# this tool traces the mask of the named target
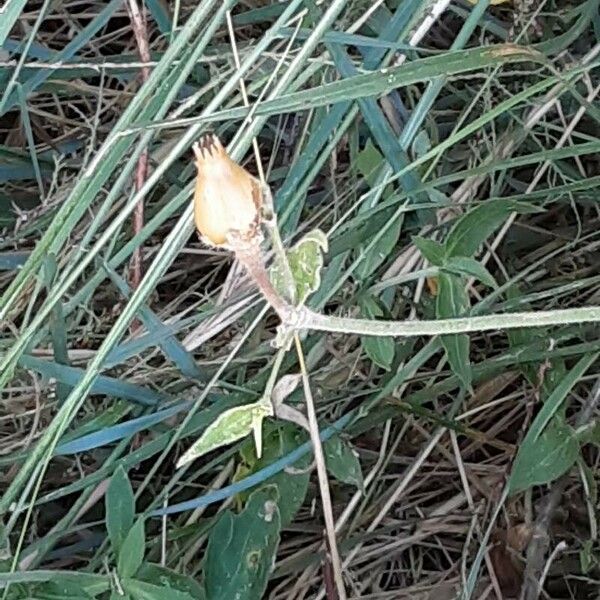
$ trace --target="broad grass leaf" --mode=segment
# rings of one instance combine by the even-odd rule
[[[418,236],[413,236],[412,240],[414,244],[421,253],[425,259],[435,266],[441,266],[444,261],[445,246],[436,241]]]
[[[118,555],[117,566],[117,570],[121,578],[126,578],[133,577],[142,564],[145,552],[145,530],[143,518],[139,518],[131,528],[128,533],[123,543]]]
[[[205,587],[207,600],[222,600],[226,599],[247,600],[259,600],[263,597],[274,562],[280,537],[281,522],[277,501],[277,489],[273,486],[268,486],[254,492],[250,497],[243,511],[235,517],[230,510],[223,513],[210,534],[205,559]]]
[[[272,403],[261,401],[234,407],[224,411],[207,428],[201,436],[184,454],[177,462],[177,468],[217,448],[234,442],[245,437],[250,433],[259,429],[265,416],[273,416]]]
[[[377,365],[386,370],[389,370],[393,361],[395,353],[395,340],[391,337],[369,336],[362,336],[361,341],[362,347],[369,358]],[[361,302],[361,307],[363,315],[368,318],[375,318],[383,316],[383,311],[376,301],[371,296],[365,296]]]
[[[132,488],[128,478],[122,466],[118,466],[111,478],[106,495],[106,525],[108,534],[113,550],[117,556],[126,537],[133,525],[135,510],[135,502]]]
[[[426,82],[438,76],[449,76],[500,64],[542,60],[542,55],[531,48],[507,44],[447,52],[442,55],[415,60],[397,67],[366,73],[321,85],[318,89],[312,88],[290,93],[261,103],[258,107],[251,109],[255,116],[279,114],[285,112],[292,112],[365,97],[371,97],[385,94],[393,90],[419,82]],[[245,107],[236,107],[216,112],[205,120],[209,122],[245,118],[250,110]]]
[[[482,283],[490,287],[494,288],[498,287],[494,278],[489,272],[484,265],[473,258],[462,256],[454,256],[446,259],[442,266],[443,270],[452,273],[469,277],[474,277]]]
[[[363,488],[363,477],[360,463],[357,456],[348,443],[343,440],[338,436],[334,436],[323,444],[323,447],[327,469],[337,480],[355,486],[362,491]]]
[[[317,229],[308,233],[293,247],[287,253],[288,262],[296,285],[294,304],[299,305],[304,304],[309,295],[319,289],[321,280],[321,270],[323,266],[323,253],[328,251],[328,243],[326,235],[321,231]],[[284,271],[281,265],[275,262],[270,270],[270,277],[274,286],[282,295],[287,296]]]
[[[508,217],[513,212],[525,213],[538,212],[539,208],[521,202],[498,200],[486,202],[474,208],[458,219],[450,231],[445,243],[447,257],[461,256],[466,257],[472,257],[477,251],[479,247]]]
[[[465,287],[464,281],[458,276],[441,272],[438,278],[438,293],[436,297],[436,314],[439,319],[453,318],[465,315],[470,308],[469,299]],[[472,377],[469,354],[470,341],[468,334],[441,335],[441,341],[446,353],[452,371],[458,377],[465,389],[470,389]]]
[[[562,418],[554,417],[540,436],[536,438],[527,436],[520,447],[515,461],[509,481],[509,493],[514,494],[524,491],[535,485],[542,485],[553,481],[568,471],[575,463],[579,454],[579,444],[574,430],[566,424]]]

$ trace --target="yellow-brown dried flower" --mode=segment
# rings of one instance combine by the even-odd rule
[[[194,212],[196,228],[207,242],[217,246],[227,245],[233,234],[241,239],[250,240],[259,234],[259,218],[262,199],[258,181],[242,167],[231,159],[218,138],[214,135],[206,135],[193,146],[196,160],[197,175],[194,199]]]

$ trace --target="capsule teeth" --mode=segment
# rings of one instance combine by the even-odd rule
[[[204,161],[213,158],[224,156],[226,153],[218,137],[213,134],[205,134],[200,139],[193,147],[194,152],[198,161]]]

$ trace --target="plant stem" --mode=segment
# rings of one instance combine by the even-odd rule
[[[600,322],[600,306],[592,306],[578,308],[512,313],[437,320],[391,321],[381,321],[321,315],[306,308],[297,309],[297,324],[289,324],[290,328],[303,329],[385,337],[404,337],[422,335],[440,335],[497,330],[571,324],[590,322]]]
[[[296,302],[296,284],[288,262],[287,255],[279,230],[277,214],[275,210],[272,195],[269,186],[264,183],[261,186],[264,207],[269,214],[263,219],[263,223],[269,234],[270,239],[276,262],[282,269],[287,295],[286,300],[292,303]]]
[[[310,436],[313,448],[316,465],[321,498],[322,503],[331,562],[338,596],[338,600],[347,600],[342,574],[342,568],[336,540],[334,520],[324,454],[321,442],[315,408],[302,348],[298,334],[294,333],[294,339],[300,366],[307,409]]]
[[[295,312],[294,308],[285,301],[279,294],[272,285],[262,252],[258,242],[252,247],[234,246],[235,257],[242,263],[267,301],[275,310],[281,318],[283,322],[288,322],[291,315]]]
[[[145,10],[140,10],[136,0],[128,0],[126,6],[129,14],[141,61],[148,64],[151,59],[149,48],[147,25]],[[133,290],[139,287],[142,277],[142,248],[138,245],[132,254],[130,279]],[[146,148],[138,159],[135,178],[135,189],[138,193],[143,187],[147,177],[149,156]],[[138,234],[144,227],[144,197],[141,195],[133,215],[133,228],[134,234]],[[141,66],[141,78],[143,84],[149,79],[150,73],[148,66]],[[136,320],[132,322],[131,331],[135,332],[142,324]]]

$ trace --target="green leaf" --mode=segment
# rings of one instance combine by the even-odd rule
[[[288,263],[296,285],[296,296],[294,300],[296,305],[302,305],[311,293],[319,289],[321,270],[323,266],[323,253],[328,251],[328,243],[326,235],[321,231],[317,229],[308,233],[292,248],[287,253]],[[282,295],[286,296],[285,273],[283,267],[276,262],[270,269],[270,277],[274,286]]]
[[[124,540],[133,525],[135,510],[135,502],[132,488],[128,478],[122,466],[118,466],[111,479],[106,495],[106,525],[110,541],[115,555],[118,555]]]
[[[363,336],[361,339],[361,344],[367,355],[375,364],[386,370],[389,370],[393,361],[395,352],[395,343],[394,338],[389,337],[369,336]],[[361,307],[363,315],[370,318],[382,317],[384,313],[374,298],[367,296],[361,300]]]
[[[538,346],[540,349],[548,347],[548,334],[546,328],[518,328],[516,329],[510,329],[506,332],[511,350],[518,351],[525,347]],[[519,365],[521,371],[531,385],[538,387],[540,378],[539,365],[535,363],[524,362]],[[555,373],[560,362],[559,370],[564,370],[564,363],[559,359],[551,359],[549,364],[551,369],[542,377],[542,398],[547,396],[547,390],[553,389],[548,386],[548,373]],[[512,284],[505,292],[506,298],[514,300],[523,296],[522,292],[517,284]],[[528,303],[522,303],[523,310],[531,310],[534,308]]]
[[[444,257],[445,247],[437,241],[421,237],[422,236],[412,236],[412,240],[414,244],[425,258],[434,266],[441,266],[444,261]]]
[[[197,600],[204,600],[205,596],[204,589],[196,580],[189,576],[178,573],[172,570],[153,563],[143,563],[136,575],[136,580],[162,587],[160,588],[169,590],[169,594],[172,592],[179,592],[188,594],[188,596]]]
[[[436,298],[436,314],[439,319],[451,318],[461,316],[467,313],[470,307],[469,300],[464,283],[460,277],[441,272],[438,277],[438,294]],[[441,341],[446,353],[451,369],[467,390],[471,388],[471,371],[469,353],[469,336],[464,334],[441,335]]]
[[[0,572],[0,588],[5,588],[7,584],[11,584],[11,587],[16,584],[27,583],[42,583],[46,582],[55,584],[68,592],[70,591],[83,590],[84,593],[93,597],[110,590],[111,582],[109,575],[99,575],[76,571],[52,570],[32,570],[30,571]]]
[[[127,578],[121,580],[122,588],[136,600],[195,600],[197,598],[186,592],[175,590],[169,587],[163,587],[135,579]]]
[[[264,484],[276,486],[278,493],[278,505],[282,527],[289,525],[304,502],[308,489],[310,478],[310,455],[305,455],[289,468],[267,479]],[[306,441],[307,437],[304,432],[289,423],[277,427],[265,435],[264,452],[262,457],[258,461],[252,453],[241,451],[249,468],[244,474],[248,475],[257,472],[293,451]],[[241,494],[242,499],[246,499],[250,494]]]
[[[464,275],[469,277],[473,277],[488,286],[494,288],[498,287],[494,278],[489,272],[484,265],[472,258],[461,256],[454,256],[446,259],[441,267],[445,271],[459,275]]]
[[[337,480],[355,486],[362,491],[363,488],[363,477],[360,463],[357,456],[348,443],[338,436],[334,436],[323,444],[327,469]]]
[[[369,247],[372,236],[367,237],[367,243],[360,245],[355,252],[361,259],[354,272],[358,279],[363,280],[370,276],[388,256],[394,248],[399,238],[403,220],[402,216],[394,221],[390,225],[386,219],[384,223],[386,230],[373,245]],[[383,168],[388,166],[385,160],[369,138],[367,143],[356,159],[358,168],[370,187],[375,187],[381,183],[380,176]],[[393,192],[393,186],[389,183],[381,193],[383,198],[388,198]]]
[[[585,540],[579,554],[581,570],[584,575],[586,575],[600,563],[599,557],[594,550],[594,540]]]
[[[355,270],[356,278],[363,280],[370,276],[388,257],[396,246],[400,235],[403,223],[403,214],[394,220],[391,224],[385,224],[386,230],[372,246],[365,250],[358,250],[365,253]]]
[[[72,581],[58,577],[53,581],[34,586],[33,598],[41,600],[87,600],[96,597],[90,594],[79,585]],[[18,595],[14,598],[22,598],[23,596]],[[127,598],[121,597],[120,600],[127,600]]]
[[[527,436],[520,447],[516,458],[508,484],[510,493],[514,494],[525,490],[535,485],[541,485],[551,482],[570,470],[579,455],[579,445],[573,429],[566,424],[562,418],[555,417],[540,436],[536,438]]]
[[[428,134],[426,130],[422,129],[415,137],[412,143],[412,152],[415,158],[420,158],[426,154],[430,150],[432,146],[431,141]]]
[[[538,212],[538,208],[521,202],[500,200],[486,202],[469,211],[456,222],[449,233],[445,244],[447,257],[459,256],[470,257],[474,255],[480,246],[508,217],[513,212],[525,213]]]
[[[582,427],[577,429],[576,433],[578,441],[582,444],[592,443],[600,448],[600,421],[595,420]]]
[[[354,163],[358,170],[370,187],[376,186],[379,182],[379,174],[381,169],[388,164],[369,138],[363,150],[360,151],[356,157]],[[382,194],[384,198],[393,190],[393,186],[389,183]]]
[[[178,468],[204,454],[217,448],[234,442],[247,436],[250,432],[260,430],[264,416],[273,416],[273,409],[271,403],[260,401],[231,408],[221,413],[212,424],[208,426],[202,435],[176,463]],[[260,454],[260,448],[257,446],[257,454]]]
[[[561,409],[570,391],[600,355],[595,353],[583,356],[569,372],[563,375],[533,421],[519,449],[509,483],[511,494],[533,486],[552,481],[570,469],[579,454],[579,443],[585,441],[585,436],[580,435],[566,424]]]
[[[0,46],[3,45],[16,21],[18,20],[21,13],[26,4],[26,0],[17,0],[3,5],[1,13],[2,17],[0,20]]]
[[[271,393],[271,401],[275,407],[280,405],[296,390],[302,379],[301,374],[297,373],[295,374],[288,374],[281,377],[275,385]]]
[[[378,173],[384,164],[386,164],[381,154],[374,145],[370,139],[369,139],[363,149],[357,155],[353,163],[370,187],[376,185],[378,178]]]
[[[207,600],[223,600],[227,599],[246,600],[259,600],[263,597],[273,565],[280,537],[280,516],[277,504],[277,491],[275,487],[269,486],[252,493],[244,510],[235,517],[229,510],[222,514],[210,535],[205,558],[205,585]]]
[[[568,373],[563,376],[558,384],[546,401],[541,409],[533,421],[524,439],[523,444],[533,442],[538,438],[553,416],[555,416],[564,402],[568,394],[573,387],[581,378],[589,368],[597,359],[600,353],[594,353],[592,354],[584,355]]]
[[[582,480],[585,481],[584,491],[587,503],[590,506],[596,507],[598,502],[598,484],[596,478],[596,469],[589,467],[582,458],[579,462],[578,460],[582,475]]]
[[[121,549],[118,556],[117,566],[117,570],[121,578],[132,577],[140,567],[143,561],[145,550],[145,531],[143,518],[139,518],[130,530],[122,545]]]

